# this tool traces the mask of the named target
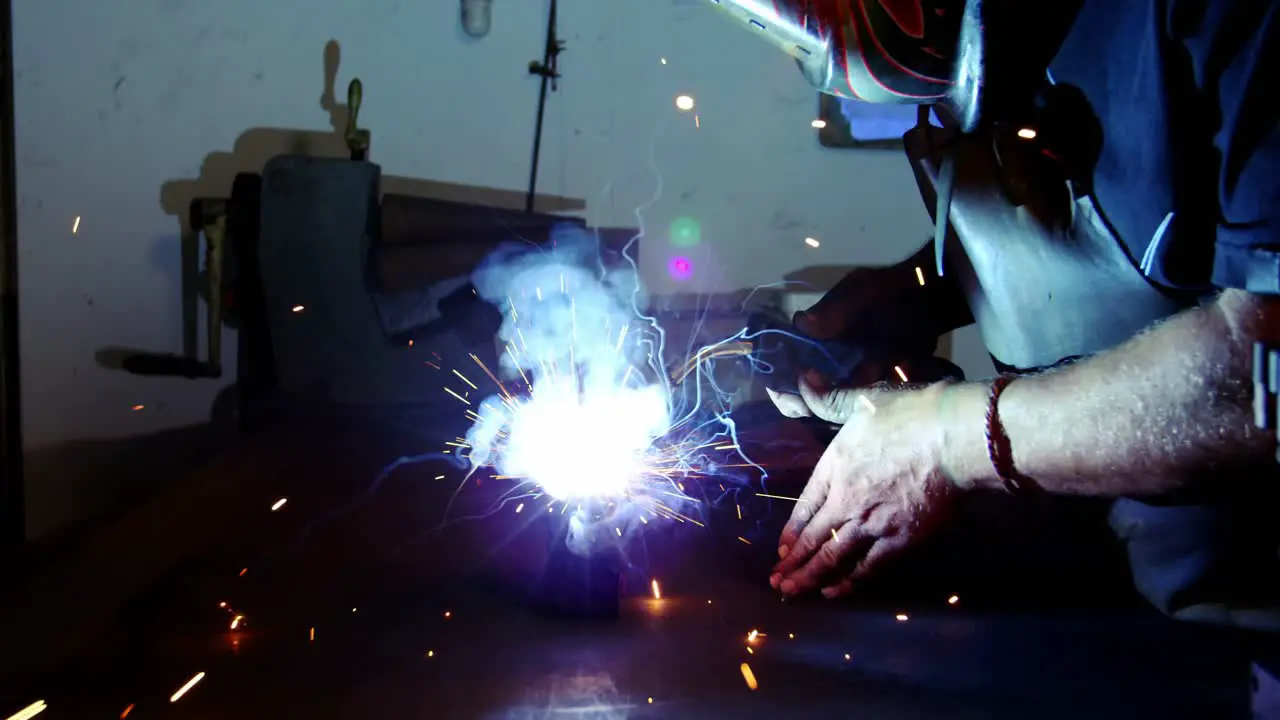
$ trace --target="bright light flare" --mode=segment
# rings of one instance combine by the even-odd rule
[[[521,403],[511,419],[503,466],[504,474],[531,478],[547,495],[556,500],[606,498],[624,495],[647,475],[650,460],[649,453],[655,439],[663,434],[670,425],[666,395],[661,387],[630,388],[609,383],[580,391],[567,384],[543,385],[537,388],[531,397]]]
[[[741,673],[748,688],[753,691],[758,689],[758,683],[754,674],[748,663],[742,663],[740,667]]]
[[[202,671],[196,674],[175,692],[170,698],[170,703],[175,703],[180,699],[205,677],[206,673]]]
[[[678,95],[675,101],[676,106],[679,110],[687,112],[692,110],[695,106],[695,102],[693,97],[689,95]]]
[[[5,720],[30,720],[48,708],[47,703],[43,700],[39,700],[26,707],[9,717]]]

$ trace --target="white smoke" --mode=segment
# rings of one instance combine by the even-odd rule
[[[532,392],[514,400],[497,396],[486,399],[476,411],[479,417],[467,436],[473,466],[492,464],[499,474],[528,480],[555,499],[612,497],[623,494],[642,475],[653,440],[668,431],[672,417],[666,385],[655,381],[650,359],[654,351],[647,325],[636,316],[635,307],[644,307],[643,289],[633,268],[604,270],[594,234],[568,225],[554,231],[552,250],[516,246],[494,254],[472,277],[479,295],[503,311],[504,321],[499,332],[502,380],[517,384],[531,383]]]

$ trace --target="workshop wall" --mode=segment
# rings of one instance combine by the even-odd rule
[[[391,175],[523,192],[527,181],[538,85],[526,66],[542,56],[546,1],[494,0],[491,33],[478,41],[462,33],[458,1],[224,0],[220,2],[43,0],[14,3],[24,424],[28,453],[29,535],[39,537],[69,521],[146,491],[217,444],[203,428],[226,382],[142,378],[111,369],[112,348],[182,351],[180,224],[191,197],[226,195],[235,172],[257,170],[274,153],[340,153],[346,82],[357,75],[365,84],[361,124],[372,131],[372,157]],[[633,226],[638,206],[645,205],[644,277],[658,293],[725,291],[772,282],[802,266],[896,261],[928,236],[930,227],[904,158],[897,152],[853,152],[821,148],[810,125],[817,102],[791,61],[691,0],[561,0],[562,83],[548,101],[539,191],[585,199],[591,224]],[[683,251],[693,262],[693,276],[679,283],[668,275],[670,222],[684,215],[701,225],[701,244]],[[983,362],[970,339],[957,353],[965,365]],[[673,100],[681,92],[696,98],[694,112],[680,113]],[[326,63],[335,68],[337,97],[326,96]],[[234,334],[225,341],[224,358],[235,356]],[[820,238],[820,248],[807,247],[804,237]]]

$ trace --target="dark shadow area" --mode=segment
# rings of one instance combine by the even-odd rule
[[[64,552],[73,549],[132,512],[215,457],[235,437],[232,425],[212,423],[172,429],[122,440],[79,440],[26,452],[25,460],[28,476],[39,480],[28,485],[26,514],[29,537],[34,538],[18,556],[16,568],[5,574],[2,589],[18,586]]]

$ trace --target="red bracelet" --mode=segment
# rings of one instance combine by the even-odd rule
[[[988,456],[996,475],[1010,493],[1020,493],[1034,485],[1030,480],[1018,472],[1014,464],[1010,441],[999,416],[998,403],[1001,394],[1017,376],[1006,374],[997,377],[991,383],[987,408],[985,433]]]

